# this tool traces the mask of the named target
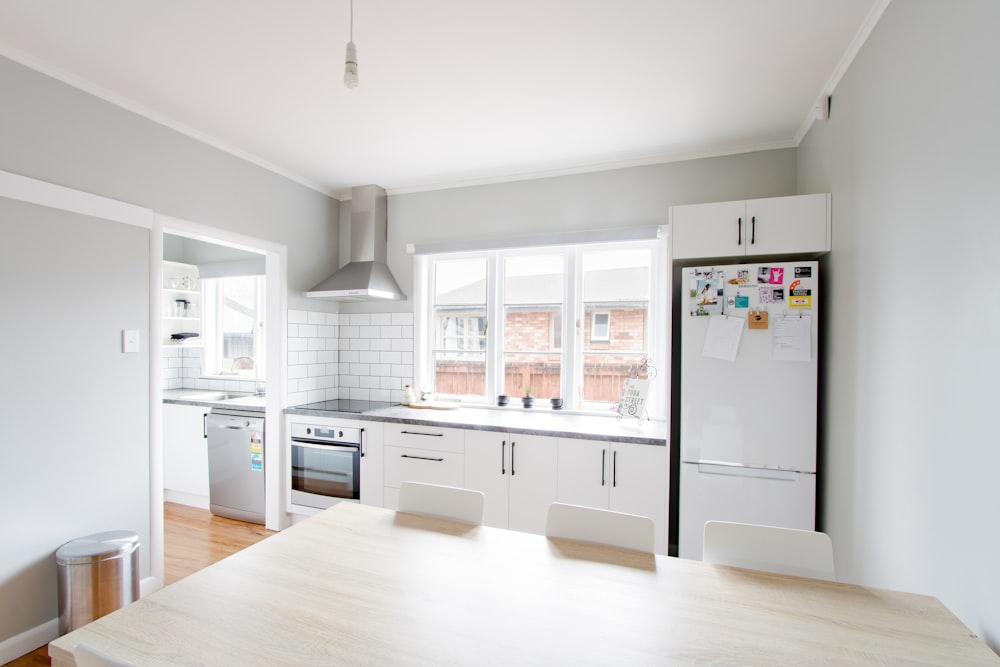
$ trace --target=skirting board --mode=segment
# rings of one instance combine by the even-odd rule
[[[0,643],[0,664],[5,664],[48,644],[59,636],[58,630],[59,626],[58,617],[23,632]],[[144,597],[162,587],[162,583],[154,577],[148,577],[140,581],[140,597]]]
[[[210,500],[208,496],[169,489],[164,489],[164,501],[176,503],[195,507],[207,510],[210,508]]]

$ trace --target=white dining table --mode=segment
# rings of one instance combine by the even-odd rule
[[[734,568],[420,516],[350,503],[342,503],[59,638],[48,645],[53,666],[73,666],[72,648],[79,641],[138,665],[517,665],[1000,665],[1000,658],[934,597]]]

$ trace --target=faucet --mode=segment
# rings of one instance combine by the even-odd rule
[[[240,364],[239,370],[243,370],[249,368],[245,362],[249,362],[249,367],[253,368],[255,374],[254,379],[254,396],[264,396],[264,391],[260,381],[258,368],[254,358],[246,356],[242,356],[234,359],[230,370],[235,373],[238,369],[236,365]]]

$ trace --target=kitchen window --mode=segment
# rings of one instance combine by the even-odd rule
[[[238,276],[203,279],[204,371],[205,375],[234,375],[261,380],[265,378],[264,352],[265,344],[263,323],[265,310],[264,305],[265,281],[263,276]]]
[[[528,388],[539,401],[561,396],[568,407],[603,410],[619,399],[622,386],[631,370],[652,354],[657,335],[664,336],[667,312],[654,298],[655,261],[661,248],[656,240],[526,249],[418,255],[416,382],[440,396],[492,405],[497,395],[523,396]],[[665,325],[655,332],[654,310]],[[667,289],[655,292],[664,300]]]

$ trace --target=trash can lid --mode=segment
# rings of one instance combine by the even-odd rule
[[[69,541],[58,548],[55,555],[57,564],[74,564],[98,562],[128,555],[138,547],[139,542],[137,533],[125,530],[101,532]]]

